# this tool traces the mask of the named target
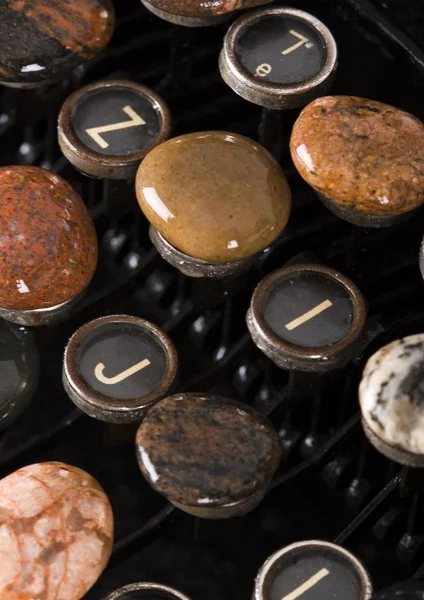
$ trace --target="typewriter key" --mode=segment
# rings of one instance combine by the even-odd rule
[[[78,90],[67,99],[60,112],[58,126],[59,142],[62,152],[77,169],[90,176],[108,179],[127,179],[135,176],[138,166],[147,153],[154,147],[167,139],[170,133],[171,121],[169,110],[163,99],[150,89],[130,81],[106,80],[88,85]]]
[[[161,600],[165,599],[172,600],[189,600],[189,598],[177,590],[163,585],[147,582],[137,583],[127,585],[116,590],[109,594],[104,600]]]
[[[0,38],[2,42],[2,51],[0,57],[0,84],[16,87],[36,87],[59,79],[83,62],[91,58],[105,47],[112,36],[115,20],[113,5],[111,0],[79,0],[73,3],[66,0],[34,0],[30,3],[13,0],[2,0],[0,7]]]
[[[424,467],[424,430],[422,425],[424,421],[423,401],[424,395],[423,385],[424,361],[424,334],[417,334],[396,340],[377,351],[368,361],[365,367],[359,389],[359,397],[363,420],[364,431],[370,441],[383,455],[396,462],[413,467]]]
[[[313,264],[287,266],[273,272],[262,280],[254,292],[247,315],[247,324],[253,340],[260,350],[281,368],[303,371],[325,372],[343,366],[351,359],[364,328],[366,315],[366,307],[364,298],[354,283],[336,271],[327,267]]]
[[[0,548],[0,597],[9,600],[35,599],[54,600],[61,598],[68,600],[80,600],[97,580],[106,566],[111,553],[113,540],[113,513],[108,499],[98,482],[85,472],[73,466],[58,462],[45,462],[25,467],[0,480],[0,505],[1,525]]]
[[[37,387],[39,375],[39,356],[32,332],[21,327],[17,327],[0,319],[0,433],[5,431],[21,414],[28,406]]]
[[[276,552],[266,561],[260,570],[256,579],[253,600],[295,600],[299,598],[303,600],[366,600],[371,599],[372,589],[371,581],[368,574],[364,567],[355,556],[345,549],[329,542],[312,540],[295,543]]]
[[[331,33],[324,24],[310,14],[300,10],[284,7],[260,9],[243,15],[231,26],[225,38],[219,64],[221,74],[224,80],[235,92],[248,101],[270,109],[287,109],[303,106],[326,91],[329,87],[335,74],[337,63],[337,46]]]
[[[97,263],[97,239],[93,223],[82,200],[68,182],[49,171],[36,167],[0,167],[0,244],[3,260],[0,272],[0,316],[7,320],[20,324],[36,326],[46,324],[63,317],[78,300],[93,276]]]
[[[424,124],[412,115],[394,107],[371,100],[346,96],[317,98],[303,110],[294,126],[290,143],[292,159],[302,178],[316,190],[324,204],[336,215],[353,224],[366,227],[386,227],[403,221],[424,203],[424,176],[421,166],[424,160]]]
[[[140,420],[148,408],[167,394],[174,383],[177,375],[178,361],[175,346],[166,334],[153,324],[139,318],[125,315],[114,315],[97,319],[81,327],[71,338],[65,350],[63,368],[63,381],[66,392],[74,403],[91,417],[111,423],[129,423]]]
[[[264,496],[273,475],[278,466],[281,454],[281,447],[278,435],[266,418],[259,412],[245,404],[217,396],[187,393],[170,396],[161,401],[150,410],[140,425],[136,438],[137,456],[142,473],[155,490],[163,495],[178,508],[195,516],[210,519],[221,519],[245,514],[255,508]]]
[[[408,582],[399,583],[372,596],[372,600],[422,600],[424,597],[424,583],[419,581],[406,581]]]
[[[284,174],[279,165],[265,149],[246,137],[231,133],[215,131],[189,134],[169,140],[149,153],[140,166],[136,179],[136,190],[140,207],[151,224],[150,234],[153,243],[162,257],[185,274],[194,277],[223,277],[239,273],[249,268],[254,261],[258,252],[266,247],[278,237],[285,227],[291,210],[291,192]]]
[[[141,0],[144,6],[151,12],[160,18],[174,24],[189,27],[200,27],[217,25],[226,20],[231,12],[241,9],[249,8],[268,3],[272,0],[216,0],[213,2],[205,2],[202,0]]]

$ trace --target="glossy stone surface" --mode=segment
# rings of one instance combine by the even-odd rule
[[[97,481],[76,467],[57,462],[35,464],[23,468],[0,480],[0,597],[4,600],[80,600],[102,573],[110,557],[113,539],[113,513],[107,497]]]
[[[394,216],[413,210],[424,203],[424,124],[413,116],[394,107],[367,99],[344,96],[334,97],[330,96],[316,99],[303,110],[294,126],[291,139],[291,155],[296,167],[303,178],[317,191],[341,209],[348,209],[361,215]]]
[[[17,84],[30,84],[58,78],[84,61],[89,59],[106,46],[113,32],[115,17],[111,0],[80,0],[73,2],[66,0],[2,0],[0,4],[0,35],[1,43],[0,66],[0,81]]]
[[[280,167],[267,151],[252,140],[235,134],[223,132],[201,132],[174,138],[155,148],[143,161],[137,174],[136,188],[139,204],[146,217],[165,239],[178,249],[190,256],[212,262],[232,262],[252,255],[270,244],[283,230],[288,220],[291,208],[291,193],[286,179]]]
[[[173,395],[161,401],[151,409],[141,424],[136,437],[137,453],[140,467],[145,477],[154,488],[170,500],[187,506],[209,508],[222,506],[228,503],[245,500],[257,492],[266,488],[279,463],[281,449],[278,436],[266,418],[247,405],[225,398],[189,393]]]
[[[7,429],[27,407],[37,387],[39,372],[39,358],[32,331],[24,328],[13,325],[0,319],[0,432]]]
[[[17,310],[41,309],[56,306],[76,296],[85,288],[93,276],[97,263],[97,240],[93,223],[83,202],[73,188],[62,178],[48,171],[35,167],[0,167],[0,307]]]
[[[389,445],[398,447],[406,451],[420,454],[424,453],[424,334],[418,334],[397,340],[383,347],[370,358],[365,368],[359,390],[359,397],[363,417],[367,425],[378,437]]]
[[[265,4],[270,2],[270,0],[180,0],[148,0],[149,4],[162,11],[176,15],[198,17],[216,16],[232,12],[239,9],[244,9]]]

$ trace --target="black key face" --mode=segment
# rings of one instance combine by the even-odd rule
[[[23,411],[27,406],[37,386],[39,365],[38,360],[38,354],[32,336],[32,332],[0,320],[0,431],[6,429]]]
[[[268,83],[287,84],[298,84],[309,80],[320,72],[326,60],[326,52],[323,38],[319,32],[309,24],[300,19],[283,15],[267,15],[248,24],[239,35],[235,43],[235,53],[240,63],[251,75]]]
[[[400,583],[393,586],[376,594],[372,598],[372,600],[424,600],[424,582],[410,581],[408,582]]]
[[[167,359],[163,348],[152,334],[132,324],[114,323],[108,323],[98,327],[85,338],[78,349],[77,362],[79,366],[80,375],[91,388],[100,393],[116,400],[132,399],[145,397],[156,389],[162,382],[167,374]]]
[[[338,282],[321,274],[307,273],[302,273],[298,275],[290,275],[279,281],[269,293],[265,301],[264,312],[264,318],[270,328],[283,340],[301,347],[310,347],[321,348],[338,342],[348,335],[351,331],[354,318],[354,307],[352,299],[347,290]]]
[[[87,92],[86,96],[82,97],[75,107],[72,118],[72,125],[75,134],[83,144],[91,150],[109,156],[115,156],[135,154],[150,147],[160,135],[162,125],[159,110],[154,100],[149,97],[127,87],[112,87],[108,86],[103,89]]]
[[[268,587],[269,593],[263,596],[268,600],[293,600],[299,598],[299,600],[361,600],[363,593],[361,580],[355,565],[346,558],[332,550],[319,548],[307,548],[303,549],[297,549],[285,557],[284,562],[275,567],[273,578]]]

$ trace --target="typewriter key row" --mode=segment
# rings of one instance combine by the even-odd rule
[[[2,568],[0,575],[0,593],[9,600],[17,600],[23,597],[41,597],[51,600],[59,596],[71,600],[79,600],[97,580],[106,566],[111,554],[113,538],[113,515],[109,501],[99,483],[84,471],[63,463],[52,462],[32,465],[19,470],[0,481],[0,553]],[[330,596],[336,600],[370,600],[372,592],[372,585],[367,571],[354,555],[343,548],[331,543],[313,540],[295,543],[276,552],[262,566],[256,579],[253,596],[254,600],[295,600],[300,597],[312,600],[323,600]],[[189,600],[183,593],[169,587],[153,583],[137,583],[125,586],[109,594],[105,600],[134,600],[141,597],[150,600],[162,599]],[[397,598],[408,600],[421,598],[422,584],[408,582],[393,587],[374,596],[375,600],[389,600]]]
[[[91,177],[124,180],[134,178],[139,205],[149,222],[152,242],[169,263],[190,277],[220,277],[239,274],[260,265],[270,247],[285,235],[291,209],[291,191],[280,165],[256,142],[230,132],[201,132],[171,139],[171,116],[165,101],[154,92],[132,81],[106,80],[85,86],[70,96],[59,115],[59,141],[63,154],[76,169]],[[158,327],[137,317],[114,315],[94,320],[75,331],[64,353],[63,384],[71,400],[89,416],[114,425],[133,423],[138,427],[134,450],[144,479],[156,491],[184,513],[208,520],[244,516],[267,495],[280,465],[281,442],[273,425],[257,410],[230,398],[184,391],[178,386],[178,355],[171,339]],[[393,225],[414,214],[424,200],[424,184],[420,172],[423,126],[415,117],[387,105],[360,98],[330,96],[313,101],[298,117],[291,137],[291,154],[299,173],[336,215],[356,225],[371,227]],[[67,464],[49,463],[25,468],[0,481],[0,539],[0,564],[7,564],[6,579],[0,568],[0,595],[8,600],[21,600],[22,595],[53,600],[61,592],[67,600],[79,600],[104,570],[112,549],[113,519],[109,502],[96,480]],[[65,315],[79,301],[90,282],[97,264],[97,242],[91,220],[79,197],[62,178],[44,171],[6,166],[0,222],[8,228],[0,246],[6,250],[0,304],[3,318],[30,325],[46,324]],[[311,371],[317,382],[327,373],[357,360],[364,350],[363,339],[367,326],[367,304],[356,284],[338,271],[313,262],[284,266],[261,280],[253,295],[246,322],[255,345],[279,367],[302,375]],[[332,34],[321,22],[300,10],[267,8],[242,16],[227,32],[220,60],[221,76],[238,95],[261,106],[281,110],[303,106],[328,90],[337,68],[337,50]],[[423,466],[423,444],[420,436],[423,335],[399,339],[370,357],[358,392],[365,434],[382,455],[409,468]],[[295,543],[274,553],[258,571],[253,600],[387,600],[420,598],[424,592],[419,583],[407,582],[373,594],[368,570],[348,551],[335,544],[315,540]],[[53,69],[46,49],[46,67],[24,56],[28,67],[8,71],[3,83],[32,87],[58,78],[105,46],[113,28],[113,6],[94,0],[59,16],[61,0],[43,3],[48,7],[47,19],[21,2],[7,2],[0,15],[12,20],[23,9],[23,27],[34,26],[50,43],[82,23],[86,5],[100,10],[105,27],[96,47],[73,51]],[[0,431],[4,432],[27,406],[37,385],[37,354],[29,332],[1,321],[0,335],[8,360],[0,364],[7,385],[0,390]],[[142,0],[150,11],[166,19],[187,26],[214,24],[234,10],[263,2],[209,4],[163,0]],[[177,589],[143,581],[112,592],[105,600],[189,599]],[[32,512],[34,496],[43,515],[39,520]],[[10,548],[16,537],[23,545]],[[263,111],[262,120],[273,119]],[[266,32],[269,46],[262,45]]]

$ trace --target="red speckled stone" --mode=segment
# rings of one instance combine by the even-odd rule
[[[100,576],[110,557],[113,539],[113,514],[108,498],[96,480],[78,468],[59,462],[33,464],[17,471],[0,481],[0,599],[5,600],[80,600]]]
[[[41,168],[14,166],[0,168],[0,307],[15,310],[28,310],[52,307],[64,303],[79,294],[91,280],[97,265],[97,239],[93,223],[82,200],[72,187],[62,178]]]
[[[0,81],[17,84],[32,84],[59,78],[76,67],[84,61],[91,58],[106,46],[112,35],[116,20],[112,0],[0,0],[0,38],[1,42],[0,65]]]

